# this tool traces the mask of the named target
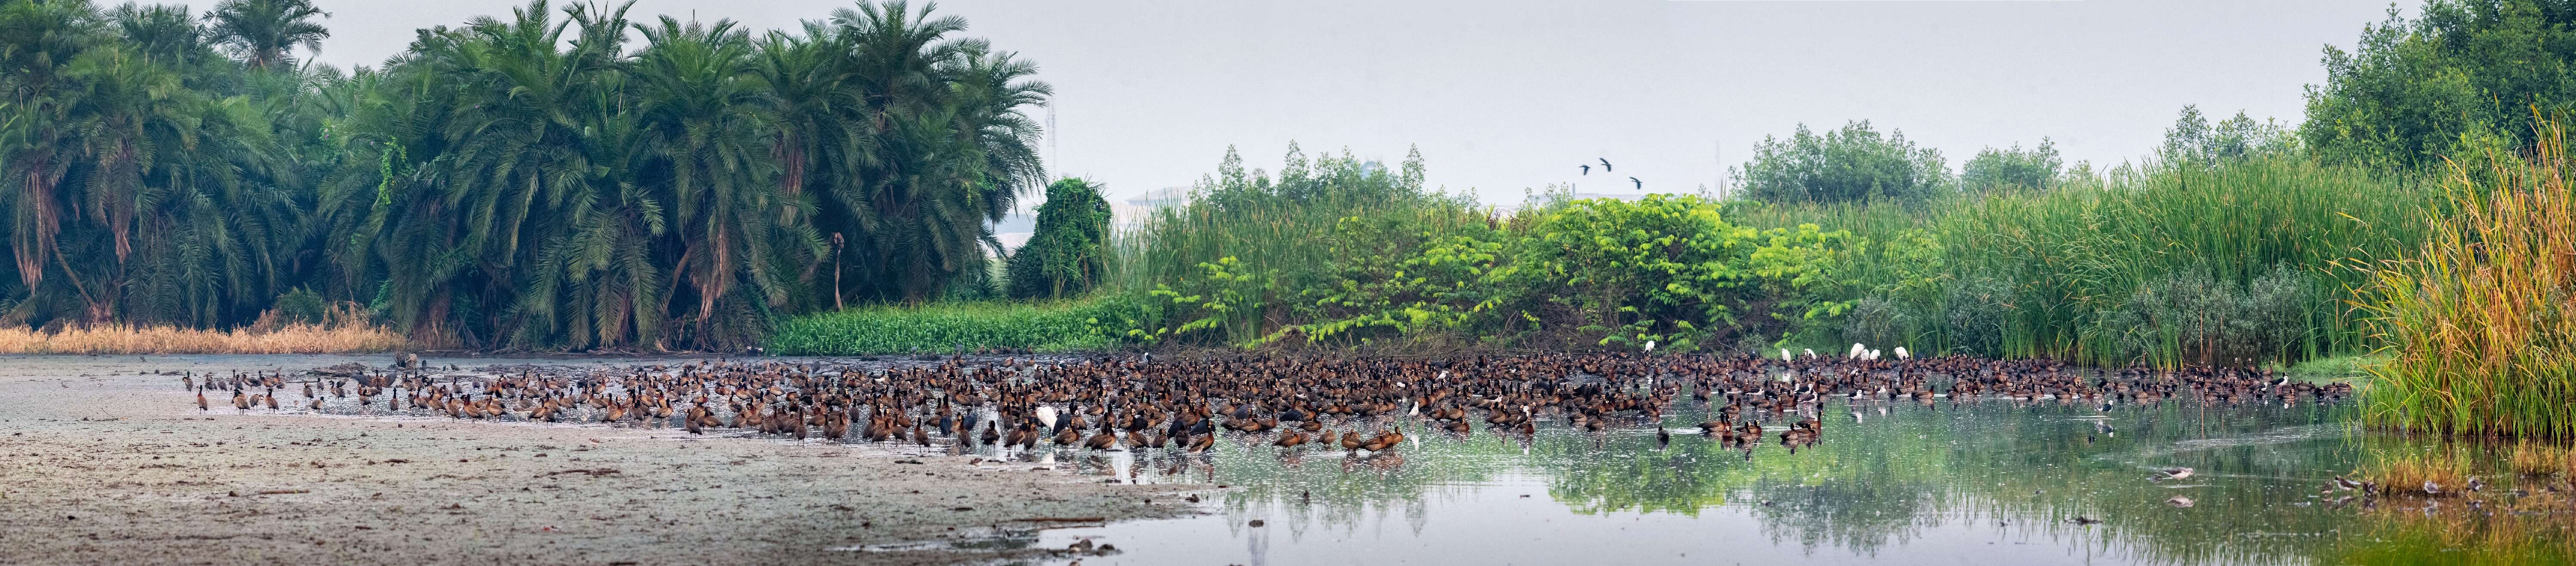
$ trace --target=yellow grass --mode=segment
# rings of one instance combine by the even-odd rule
[[[2376,463],[2359,475],[2379,484],[2391,494],[2457,496],[2466,492],[2465,485],[2469,476],[2465,469],[2465,462],[2454,456],[2419,455],[2391,457]],[[2442,493],[2429,495],[2421,487],[2428,481],[2442,487]]]
[[[2509,461],[2513,470],[2519,474],[2539,476],[2568,473],[2576,470],[2576,452],[2568,449],[2533,443],[2527,443],[2516,446]]]
[[[246,329],[237,331],[188,329],[171,326],[136,327],[121,325],[103,325],[46,333],[20,328],[0,328],[0,353],[11,354],[269,354],[292,353],[359,353],[391,351],[407,345],[402,335],[373,325],[333,325],[293,324],[276,326],[273,330]]]

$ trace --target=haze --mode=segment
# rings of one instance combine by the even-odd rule
[[[1328,2],[1254,3],[949,1],[939,11],[968,18],[971,34],[1036,61],[1055,90],[1052,172],[1105,182],[1113,199],[1189,183],[1212,169],[1229,144],[1240,148],[1250,165],[1274,170],[1291,139],[1311,153],[1344,149],[1393,164],[1414,144],[1426,155],[1432,185],[1477,192],[1487,203],[1514,203],[1526,188],[1573,181],[1585,192],[1632,192],[1626,176],[1639,177],[1648,192],[1688,192],[1713,183],[1766,135],[1786,136],[1800,122],[1823,129],[1861,118],[1943,151],[1953,167],[1981,148],[2054,139],[2065,158],[2108,165],[2150,152],[2181,106],[2195,103],[2215,119],[2239,112],[2294,122],[2301,116],[2303,86],[2321,81],[2320,49],[2328,43],[2348,47],[2364,25],[2384,19],[2391,5],[2374,0],[2279,2],[2157,0],[2065,2],[1530,2]],[[459,24],[476,15],[505,15],[521,2],[478,0],[411,2],[321,0],[332,34],[318,60],[332,65],[375,64],[403,49],[419,27]],[[787,28],[853,3],[836,0],[729,2],[643,0],[633,15],[737,19],[757,29]],[[1615,161],[1618,175],[1578,175],[1577,166],[1599,157]],[[216,0],[191,0],[202,14]]]

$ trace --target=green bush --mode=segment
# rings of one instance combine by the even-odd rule
[[[1063,298],[1081,294],[1097,284],[1106,274],[1107,238],[1111,216],[1110,206],[1096,186],[1082,179],[1068,178],[1053,182],[1046,190],[1046,202],[1037,209],[1035,232],[1029,240],[1013,253],[1008,262],[1009,295],[1014,298]]]

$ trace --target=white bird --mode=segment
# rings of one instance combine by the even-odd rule
[[[1861,358],[1868,351],[1864,344],[1856,342],[1851,347],[1847,355],[1847,359],[1856,359]]]
[[[1055,427],[1058,415],[1051,406],[1041,405],[1035,410],[1036,416],[1043,426],[1050,430]]]
[[[1654,340],[1649,340],[1645,343],[1644,350],[1647,352],[1651,352],[1654,348],[1656,341]]]
[[[1805,357],[1809,359],[1814,359],[1818,357],[1812,349],[1802,349]]]
[[[1899,360],[1910,359],[1910,355],[1905,347],[1899,346],[1892,349]]]
[[[1874,361],[1880,359],[1882,355],[1882,351],[1877,349],[1871,349],[1866,359]]]
[[[1791,351],[1785,348],[1781,348],[1780,351],[1781,359],[1785,362],[1793,361]]]

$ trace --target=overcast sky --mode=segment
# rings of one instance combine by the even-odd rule
[[[2053,139],[2068,159],[2110,164],[2145,154],[2186,103],[2218,118],[2238,112],[2296,122],[2305,85],[2322,82],[2321,49],[2329,44],[2350,48],[2365,25],[2386,18],[2386,0],[2108,0],[2049,2],[1586,1],[1338,2],[951,1],[939,3],[939,13],[967,17],[972,34],[1035,61],[1056,91],[1053,172],[1106,182],[1114,198],[1187,183],[1212,170],[1228,144],[1239,147],[1251,166],[1275,170],[1290,139],[1312,152],[1345,149],[1392,164],[1417,144],[1429,163],[1430,184],[1480,193],[1488,203],[1516,203],[1525,188],[1575,181],[1585,192],[1630,192],[1627,176],[1639,177],[1648,191],[1686,192],[1713,182],[1766,135],[1786,136],[1800,122],[1823,130],[1860,118],[1942,151],[1953,167],[1982,148]],[[319,0],[332,33],[318,59],[333,65],[374,64],[406,47],[416,28],[457,23],[525,4],[490,0]],[[635,17],[731,18],[765,30],[823,17],[850,1],[642,1]],[[1597,157],[1616,162],[1618,176],[1577,174]]]

